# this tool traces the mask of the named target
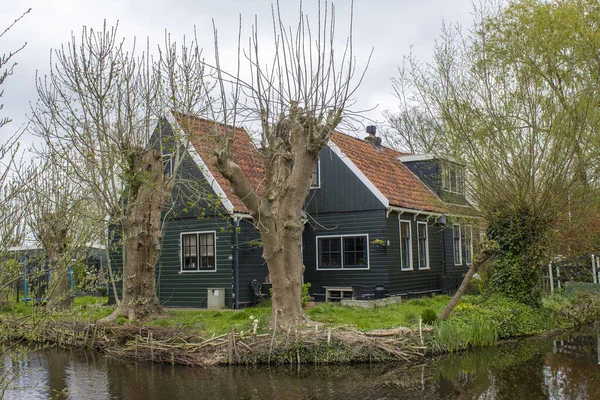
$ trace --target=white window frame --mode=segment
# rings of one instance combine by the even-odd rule
[[[400,263],[401,271],[410,271],[414,269],[413,263],[412,246],[412,226],[411,221],[407,220],[399,220],[399,245]],[[402,265],[403,256],[402,247],[402,224],[404,223],[408,224],[408,255],[409,265],[407,266]]]
[[[317,184],[315,185],[313,184],[312,179],[313,179],[311,175],[311,184],[310,189],[319,189],[320,187],[321,180],[320,171],[320,157],[317,161],[316,166],[316,170]],[[313,176],[315,175],[314,173]]]
[[[442,164],[442,189],[449,192],[459,194],[464,194],[464,167],[454,163],[446,162]],[[450,176],[452,171],[454,171],[455,179],[455,184],[456,186],[453,190],[451,183],[451,178]]]
[[[322,235],[316,237],[316,270],[321,271],[353,271],[360,270],[362,271],[370,269],[369,238],[369,234],[344,234],[342,235]],[[344,268],[344,243],[343,238],[347,237],[366,237],[366,258],[367,266],[358,268]],[[323,238],[339,238],[340,240],[341,264],[339,268],[324,268],[319,266],[319,239]]]
[[[453,246],[453,250],[454,266],[458,266],[463,264],[462,255],[462,237],[461,228],[460,224],[453,224],[452,226]],[[456,243],[458,243],[458,252],[459,258],[457,263],[456,256]],[[455,231],[454,227],[457,226],[458,228],[458,240],[456,240]]]
[[[465,261],[467,265],[472,265],[473,261],[473,233],[472,226],[470,225],[466,225],[465,228],[465,248],[466,252],[465,257]]]
[[[216,231],[198,231],[180,232],[179,251],[180,269],[179,274],[196,273],[208,273],[217,272],[217,238]],[[198,265],[196,270],[183,269],[183,235],[191,235],[196,233],[197,237],[197,246],[199,246],[201,234],[213,234],[214,252],[214,268],[208,269],[200,269]],[[200,248],[198,247],[197,251],[199,252]],[[200,253],[198,253],[198,257],[200,257]]]
[[[174,168],[174,163],[173,154],[169,153],[170,154],[164,154],[162,155],[163,163],[163,170],[165,171],[165,175],[172,177]]]
[[[418,262],[418,266],[419,270],[426,270],[430,269],[429,251],[428,230],[428,226],[427,222],[417,221],[417,238]],[[425,225],[425,264],[423,267],[421,264],[421,250],[420,245],[419,226]]]

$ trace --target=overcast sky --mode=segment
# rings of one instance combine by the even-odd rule
[[[202,47],[212,49],[212,18],[219,29],[220,54],[235,54],[238,23],[241,14],[244,38],[248,36],[256,14],[260,26],[268,30],[271,19],[270,0],[143,0],[35,0],[31,1],[3,1],[0,17],[1,31],[30,6],[33,10],[0,40],[0,54],[16,49],[26,41],[28,46],[14,58],[18,64],[13,75],[3,84],[4,96],[0,101],[5,104],[0,117],[9,116],[14,121],[0,130],[0,139],[5,139],[26,122],[30,102],[36,102],[35,81],[36,70],[43,76],[48,70],[50,50],[69,42],[72,33],[80,37],[83,25],[100,30],[105,19],[110,26],[119,21],[119,34],[126,38],[149,39],[154,46],[164,43],[165,29],[176,40],[192,33],[195,25]],[[462,24],[466,28],[470,25],[472,8],[470,0],[354,0],[354,51],[361,66],[374,48],[372,61],[357,96],[357,109],[378,108],[365,114],[383,125],[382,111],[397,108],[390,81],[403,57],[409,53],[411,45],[418,58],[425,61],[431,56],[434,42],[439,36],[442,21]],[[337,36],[346,36],[349,17],[349,1],[335,1]],[[288,25],[297,22],[298,1],[279,0],[285,12],[284,23]],[[316,0],[304,0],[304,8],[307,13],[316,8]],[[364,128],[356,126],[355,134]]]

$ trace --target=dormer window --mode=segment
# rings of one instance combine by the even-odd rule
[[[463,167],[459,165],[454,163],[447,162],[442,165],[442,188],[447,191],[462,194],[464,194],[464,171]]]
[[[314,164],[313,169],[310,188],[312,189],[316,189],[320,188],[320,159]]]

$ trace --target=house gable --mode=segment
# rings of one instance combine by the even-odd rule
[[[381,194],[377,195],[348,165],[342,157],[345,157],[333,143],[320,152],[320,183],[319,188],[311,189],[306,200],[305,211],[311,214],[329,212],[342,212],[381,209],[386,207]]]
[[[171,193],[172,205],[168,211],[172,213],[172,218],[189,218],[214,215],[226,215],[233,212],[233,206],[218,183],[193,146],[189,145],[187,149],[183,149],[184,153],[182,163],[177,173],[176,184]],[[177,122],[172,118],[160,121],[153,136],[160,138],[163,157],[167,156],[173,150],[175,131],[179,129]]]

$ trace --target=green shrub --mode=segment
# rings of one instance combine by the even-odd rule
[[[539,306],[541,301],[540,278],[540,270],[539,266],[545,251],[546,234],[552,229],[549,221],[539,216],[528,205],[515,209],[501,202],[496,205],[496,210],[490,219],[487,232],[489,239],[497,242],[499,249],[492,262],[492,273],[486,288],[489,292],[502,295],[532,306]]]
[[[433,325],[437,320],[437,316],[436,312],[432,309],[431,308],[427,308],[423,310],[421,314],[421,318],[423,322],[424,323],[428,325]]]
[[[311,284],[312,283],[308,282],[302,285],[302,305],[305,305],[305,303],[313,300],[309,293],[309,290],[311,286]]]
[[[559,295],[552,305],[555,311],[557,328],[566,329],[577,329],[591,324],[596,321],[600,320],[600,295],[584,292],[580,292],[573,296]]]

